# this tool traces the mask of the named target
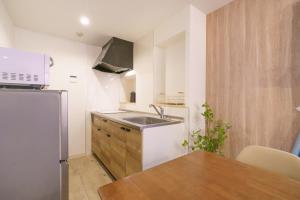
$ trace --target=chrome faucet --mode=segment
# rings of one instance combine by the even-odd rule
[[[164,112],[164,108],[160,106],[157,106],[153,104],[149,104],[149,108],[153,107],[157,113],[160,117],[162,119],[166,118],[165,117]]]

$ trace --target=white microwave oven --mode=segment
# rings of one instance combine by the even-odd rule
[[[48,56],[41,54],[22,51],[16,49],[10,48],[4,48],[0,47],[0,87],[18,87],[39,88],[43,88],[49,84],[49,69],[52,64],[52,59]]]

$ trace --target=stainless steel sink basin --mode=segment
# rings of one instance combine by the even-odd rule
[[[124,118],[122,119],[133,123],[144,125],[160,124],[164,124],[172,122],[167,120],[157,118],[149,117],[133,117],[131,118]]]

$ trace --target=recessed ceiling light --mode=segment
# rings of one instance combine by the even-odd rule
[[[90,22],[89,18],[85,16],[81,16],[80,19],[80,23],[85,26],[87,26],[91,23]]]

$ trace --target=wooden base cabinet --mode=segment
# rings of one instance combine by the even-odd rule
[[[133,131],[127,134],[126,151],[126,156],[127,154],[126,161],[126,176],[130,175],[137,172],[142,171],[142,137],[141,133],[135,130],[131,130]]]
[[[96,155],[112,174],[116,179],[118,179],[132,174],[136,172],[142,171],[142,135],[140,131],[97,116],[92,115],[92,152]]]
[[[110,169],[113,175],[117,178],[121,178],[125,176],[126,174],[126,144],[122,141],[121,141],[113,135],[111,139],[111,145],[110,152],[111,158],[110,156],[111,162]]]
[[[108,151],[110,148],[110,138],[109,140],[110,135],[98,126],[93,125],[92,132],[92,151],[105,165],[109,165],[110,163],[110,152]]]

